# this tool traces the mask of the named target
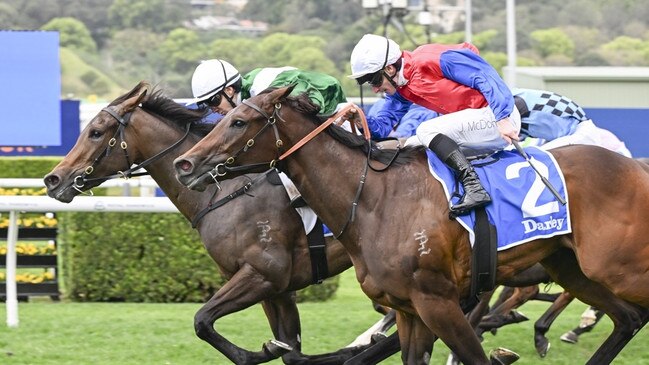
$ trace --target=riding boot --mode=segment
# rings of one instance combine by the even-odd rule
[[[437,134],[430,142],[429,147],[443,162],[456,172],[464,188],[464,193],[459,202],[450,208],[452,214],[457,215],[464,215],[469,213],[473,209],[487,204],[491,202],[491,198],[482,185],[477,174],[470,163],[459,149],[457,143],[445,135],[441,134]]]

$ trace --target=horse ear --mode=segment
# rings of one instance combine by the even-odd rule
[[[133,97],[131,97],[124,102],[124,106],[125,110],[124,112],[128,112],[132,111],[139,105],[146,100],[146,99],[150,86],[148,83],[140,83],[140,87],[137,91]]]
[[[296,85],[295,84],[279,88],[271,92],[270,95],[272,99],[272,103],[278,103],[290,95]]]

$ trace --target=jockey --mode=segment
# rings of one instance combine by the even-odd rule
[[[550,149],[566,145],[579,144],[595,145],[603,147],[631,158],[631,153],[622,142],[610,131],[597,127],[586,115],[585,111],[571,99],[550,91],[518,88],[512,90],[515,100],[515,104],[521,115],[521,127],[520,138],[525,139],[526,137],[539,138],[543,149]]]
[[[195,99],[193,101],[200,107],[208,107],[214,112],[224,115],[237,106],[241,101],[257,94],[269,87],[281,87],[295,84],[291,95],[307,94],[311,101],[320,107],[319,116],[326,117],[334,114],[340,104],[346,103],[346,98],[340,84],[337,79],[323,73],[300,70],[292,67],[270,68],[258,68],[242,76],[236,68],[226,61],[217,59],[210,59],[200,63],[195,70],[192,77],[192,91]]]
[[[465,194],[458,203],[449,208],[454,215],[468,214],[472,209],[490,203],[492,198],[484,189],[477,175],[465,156],[474,156],[497,151],[510,145],[512,139],[518,140],[520,125],[520,116],[514,105],[514,99],[509,89],[493,67],[478,55],[478,49],[468,43],[453,45],[431,44],[422,46],[411,52],[401,50],[394,41],[377,35],[365,34],[354,48],[350,57],[352,73],[351,77],[361,85],[369,82],[375,93],[382,92],[392,95],[398,92],[406,103],[416,103],[443,115],[421,124],[417,130],[417,136],[422,144],[426,146],[459,175]],[[390,105],[384,105],[382,109],[387,117]],[[392,126],[399,121],[394,120]]]

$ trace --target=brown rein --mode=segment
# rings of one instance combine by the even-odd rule
[[[349,104],[334,115],[321,124],[315,129],[305,136],[287,151],[279,157],[280,162],[282,160],[300,148],[333,123],[339,125],[343,123],[342,117],[351,110],[355,109],[361,120],[363,130],[363,134],[366,140],[370,140],[370,133],[366,117],[362,109],[354,104]],[[355,124],[350,121],[353,130],[355,130]]]

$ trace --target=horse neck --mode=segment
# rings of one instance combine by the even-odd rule
[[[175,178],[175,172],[173,168],[173,160],[188,150],[197,142],[198,138],[191,134],[180,145],[167,152],[159,159],[145,167],[146,170],[164,193],[187,219],[191,220],[207,203],[209,198],[214,192],[215,186],[211,186],[204,192],[199,192],[187,189]],[[142,118],[133,118],[131,127],[137,135],[136,143],[141,161],[136,161],[139,163],[156,155],[182,138],[185,133],[160,121],[154,124],[152,116],[147,115]]]
[[[311,140],[287,159],[288,174],[296,185],[310,206],[327,225],[337,236],[346,224],[366,163],[366,156],[359,150],[353,150],[336,141],[329,136],[322,135]],[[358,233],[354,224],[349,224],[345,230],[345,237],[353,238],[343,243],[351,253],[355,249],[346,244],[356,240]],[[360,197],[359,205],[368,200],[368,190],[366,185]],[[372,174],[372,179],[388,177],[389,174],[380,175]],[[356,223],[360,217],[357,212],[355,217]],[[309,122],[299,123],[303,126]]]

